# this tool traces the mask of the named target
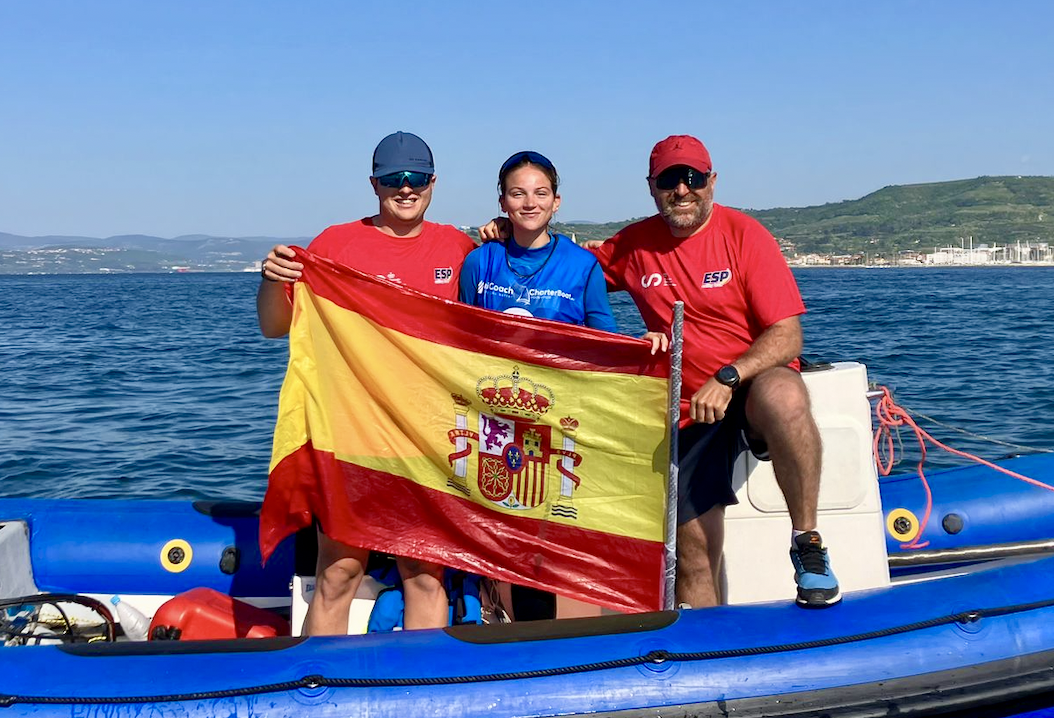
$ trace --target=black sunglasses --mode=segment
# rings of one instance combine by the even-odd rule
[[[429,184],[433,175],[424,172],[408,171],[403,171],[381,176],[376,178],[380,185],[389,188],[400,189],[404,184],[408,184],[412,189],[421,189]]]
[[[684,166],[675,166],[665,170],[654,178],[656,188],[665,191],[674,190],[682,181],[690,190],[698,190],[706,187],[710,175],[709,171],[703,172]]]
[[[522,151],[513,155],[503,163],[499,172],[499,176],[502,176],[512,167],[526,161],[546,168],[555,171],[555,167],[549,159],[539,153],[532,151]]]

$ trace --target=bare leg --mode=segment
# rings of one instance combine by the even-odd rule
[[[557,595],[556,600],[556,618],[571,618],[594,617],[603,615],[603,610],[601,606],[596,605],[563,596]]]
[[[396,561],[402,578],[404,598],[404,629],[438,628],[447,626],[449,619],[449,606],[448,599],[443,583],[444,566],[405,557],[397,557]]]
[[[679,526],[677,534],[677,561],[676,600],[678,604],[686,603],[695,608],[717,605],[720,600],[719,584],[724,534],[724,506],[715,506],[702,515]]]
[[[788,368],[780,367],[765,371],[751,381],[745,412],[752,432],[760,436],[768,446],[774,472],[787,504],[794,529],[801,531],[815,530],[817,523],[817,509],[821,467],[821,441],[818,429],[812,416],[807,390],[799,374]]]
[[[316,588],[305,617],[304,628],[305,635],[346,635],[348,630],[348,617],[351,604],[364,574],[364,568],[369,556],[368,550],[347,545],[329,538],[318,530],[318,554],[316,570]]]

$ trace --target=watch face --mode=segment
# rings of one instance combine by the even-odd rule
[[[718,370],[716,377],[719,382],[727,386],[733,387],[738,384],[740,378],[737,370],[731,366],[725,366]]]

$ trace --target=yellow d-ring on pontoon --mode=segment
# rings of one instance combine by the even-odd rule
[[[190,566],[193,556],[193,551],[190,545],[186,540],[180,539],[172,539],[165,544],[161,550],[160,555],[160,561],[162,566],[168,571],[174,573],[178,573],[183,571]],[[180,549],[182,553],[174,560],[169,556],[173,549]]]
[[[902,541],[909,542],[915,539],[919,532],[919,522],[914,513],[909,510],[902,508],[898,508],[889,513],[886,520],[886,526],[889,533],[898,540]],[[898,519],[905,519],[909,522],[907,531],[900,530],[895,526]]]

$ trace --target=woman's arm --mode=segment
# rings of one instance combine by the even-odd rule
[[[480,258],[483,248],[481,247],[469,253],[466,257],[459,274],[459,301],[464,303],[478,306],[477,286],[479,281]]]
[[[585,288],[584,298],[585,318],[585,326],[614,333],[618,332],[617,326],[608,299],[607,285],[599,263],[594,263],[590,269]]]

